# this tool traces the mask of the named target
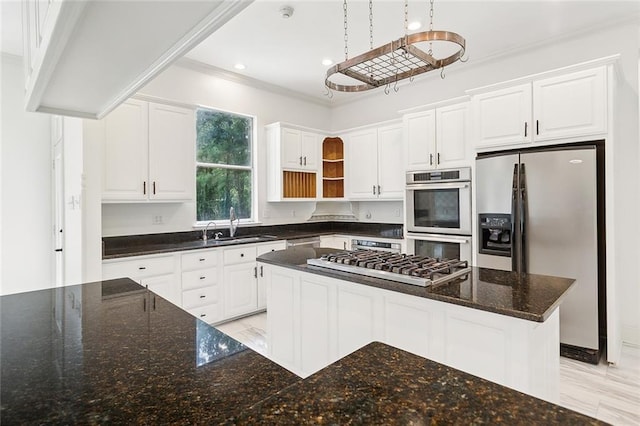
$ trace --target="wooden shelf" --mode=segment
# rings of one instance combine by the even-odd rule
[[[337,137],[328,137],[323,140],[322,150],[323,162],[323,198],[344,198],[344,144],[341,138]]]
[[[283,171],[283,198],[316,198],[316,173],[301,172],[287,171]]]
[[[323,142],[323,148],[322,153],[323,160],[344,160],[344,145],[342,139],[338,137],[326,137]]]

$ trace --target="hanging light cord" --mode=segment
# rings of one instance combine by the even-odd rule
[[[345,45],[344,47],[345,61],[348,60],[348,37],[347,10],[347,0],[344,0],[343,4],[344,22],[344,39]]]

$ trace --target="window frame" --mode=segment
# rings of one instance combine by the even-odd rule
[[[195,146],[194,155],[194,167],[193,171],[194,187],[194,211],[195,219],[193,227],[197,229],[204,228],[210,223],[214,223],[216,227],[229,225],[228,219],[206,220],[202,221],[197,219],[197,172],[198,168],[239,170],[251,171],[251,217],[247,218],[243,218],[239,220],[239,226],[254,224],[260,223],[256,219],[258,217],[258,181],[257,177],[258,173],[257,162],[257,117],[253,115],[236,112],[208,106],[197,105],[195,109],[195,115],[196,119],[194,123],[195,131],[195,137],[193,142]],[[233,165],[217,163],[208,163],[198,161],[197,142],[197,118],[198,110],[206,110],[243,117],[251,120],[250,165]]]

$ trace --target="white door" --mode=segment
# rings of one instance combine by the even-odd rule
[[[126,201],[147,200],[149,192],[148,171],[148,102],[133,100],[128,100],[118,107],[104,119],[104,130],[102,196],[103,200]]]
[[[61,137],[54,146],[53,162],[54,186],[54,239],[55,261],[55,283],[57,287],[64,285],[64,232],[63,226],[64,222],[64,178],[63,155],[63,143]]]
[[[257,267],[255,263],[245,263],[236,265],[225,266],[223,274],[224,278],[224,302],[225,318],[229,318],[257,310]]]
[[[469,138],[469,110],[468,103],[464,103],[438,108],[436,111],[436,141],[437,146],[436,163],[438,168],[445,168],[471,165],[471,161],[467,158],[467,154],[470,150],[467,145]]]
[[[475,115],[474,121],[475,125],[476,147],[480,148],[532,142],[533,129],[531,125],[532,105],[531,84],[527,83],[501,90],[475,95],[472,101]]]
[[[149,163],[150,199],[161,200],[188,200],[194,198],[195,174],[195,119],[194,110],[159,104],[149,103]]]
[[[147,286],[149,290],[171,302],[174,303],[176,298],[174,297],[173,286],[175,286],[175,276],[172,274],[163,275],[143,278],[140,281],[142,285]]]
[[[307,132],[301,132],[301,153],[303,157],[303,166],[306,170],[317,171],[318,167],[319,147],[319,136],[313,133]]]
[[[370,199],[377,199],[377,188],[378,184],[377,169],[378,160],[377,139],[377,130],[374,129],[352,134],[346,137],[347,150],[348,154],[346,159],[347,175],[348,198],[354,200],[361,199],[365,200]]]
[[[295,129],[281,128],[280,130],[281,152],[282,168],[287,169],[302,169],[303,161],[301,151],[301,132]]]
[[[406,135],[407,155],[407,170],[426,170],[435,168],[436,152],[436,130],[435,111],[431,110],[423,113],[409,115],[405,116],[404,121]]]
[[[533,87],[534,113],[534,123],[535,129],[534,140],[538,141],[592,134],[604,133],[606,129],[607,100],[606,95],[605,69],[602,67],[597,69],[584,71],[534,82]]]
[[[403,130],[402,125],[383,127],[378,130],[378,184],[377,189],[378,197],[382,199],[396,199],[400,200],[404,197],[405,182],[404,163]]]

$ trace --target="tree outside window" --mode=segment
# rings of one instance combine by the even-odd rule
[[[198,109],[196,124],[197,138],[196,145],[196,199],[197,221],[221,220],[228,219],[230,207],[234,207],[236,216],[242,219],[252,219],[252,148],[253,118],[207,109]]]

